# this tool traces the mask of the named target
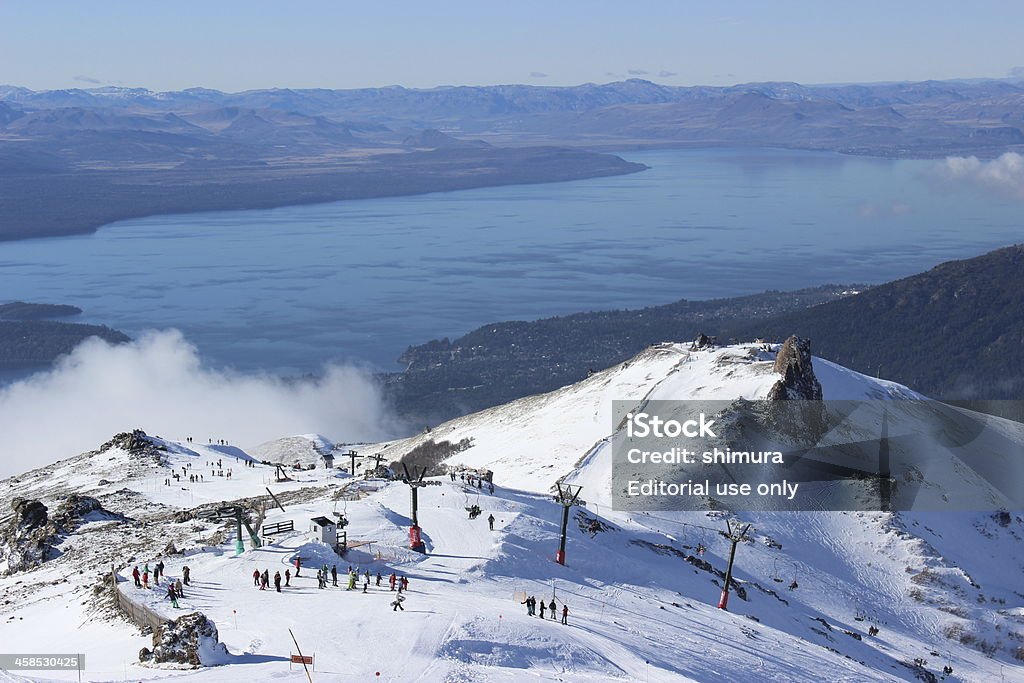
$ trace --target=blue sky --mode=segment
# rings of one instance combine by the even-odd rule
[[[0,82],[36,88],[88,87],[111,84],[166,90],[200,86],[232,91],[268,87],[370,87],[396,84],[415,87],[455,84],[527,83],[560,85],[638,77],[668,84],[723,84],[770,80],[791,80],[806,83],[1001,77],[1024,64],[1020,27],[1024,25],[1024,1],[903,0],[843,2],[767,1],[520,0],[318,1],[204,0],[67,2],[0,0]]]

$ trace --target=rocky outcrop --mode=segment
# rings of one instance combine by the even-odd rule
[[[6,575],[35,568],[60,553],[57,548],[64,536],[72,533],[84,522],[98,517],[113,520],[124,520],[122,516],[106,511],[95,497],[73,494],[59,504],[52,516],[47,506],[38,500],[16,498],[12,501],[13,519],[0,534],[0,575]]]
[[[116,434],[112,439],[101,446],[98,452],[104,452],[112,448],[119,448],[133,455],[149,455],[153,454],[158,455],[165,450],[164,447],[158,444],[152,439],[141,429],[135,429],[131,432],[127,432]]]
[[[767,400],[811,400],[820,401],[822,397],[822,388],[813,371],[810,341],[796,336],[791,336],[786,340],[777,353],[773,369],[783,377],[772,386],[768,393]]]
[[[37,500],[15,498],[12,502],[13,518],[2,534],[0,541],[0,574],[6,575],[33,568],[41,564],[51,557],[53,550],[53,528],[49,519],[47,506]]]
[[[715,338],[705,334],[702,331],[694,340],[690,346],[690,350],[695,351],[713,347],[715,343]]]
[[[228,655],[227,649],[219,640],[219,634],[214,622],[201,613],[195,612],[164,623],[155,629],[152,636],[153,649],[143,648],[139,654],[139,661],[144,664],[159,665],[164,664],[196,667],[217,665],[224,662]]]

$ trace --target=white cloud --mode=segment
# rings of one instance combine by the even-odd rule
[[[938,169],[940,176],[950,182],[968,182],[984,188],[1019,198],[1024,200],[1024,155],[1008,151],[996,159],[984,162],[975,157],[947,157],[940,165]]]
[[[195,348],[177,330],[148,333],[130,344],[110,345],[96,338],[85,341],[53,369],[0,390],[0,476],[8,476],[98,447],[115,433],[137,428],[169,438],[194,437],[198,443],[221,438],[244,448],[275,438],[302,433],[321,433],[336,440],[352,441],[385,439],[394,429],[376,384],[367,372],[351,367],[328,366],[320,378],[290,381],[266,375],[241,374],[204,368]]]

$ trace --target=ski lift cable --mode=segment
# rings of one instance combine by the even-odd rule
[[[647,514],[642,517],[645,519],[647,518],[659,520],[691,527],[713,532],[713,533],[718,534],[722,531],[719,529],[705,526],[673,519]]]

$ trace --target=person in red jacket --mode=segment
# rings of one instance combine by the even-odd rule
[[[136,588],[142,588],[141,579],[140,581],[141,574],[139,569],[136,564],[133,569],[132,574]]]
[[[254,569],[253,575],[254,585],[254,586],[259,587],[260,583],[260,573],[258,569]]]
[[[298,577],[300,572],[301,563],[301,559],[297,556],[294,561],[295,569],[296,569],[295,576]]]

